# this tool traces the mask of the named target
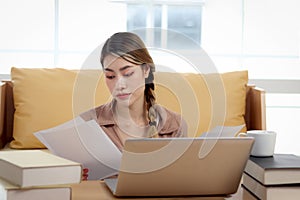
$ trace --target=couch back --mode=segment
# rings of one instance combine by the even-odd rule
[[[78,71],[62,69],[28,69],[12,68],[11,77],[13,81],[6,81],[1,88],[1,116],[1,147],[11,140],[10,146],[13,148],[45,148],[33,135],[34,132],[53,127],[73,118],[82,112],[107,102],[111,100],[110,94],[105,84],[103,74],[101,70],[90,70]],[[253,96],[254,87],[247,86],[248,80],[248,76],[247,71],[238,71],[219,74],[204,74],[160,72],[155,73],[156,98],[158,103],[172,110],[181,114],[188,124],[189,136],[194,137],[206,132],[218,125],[227,126],[234,126],[247,124],[242,130],[243,132],[249,129],[265,129],[265,123],[262,109],[258,115],[248,113],[254,109],[250,106],[254,98],[245,98]],[[256,102],[260,102],[257,108],[261,108],[261,95]]]

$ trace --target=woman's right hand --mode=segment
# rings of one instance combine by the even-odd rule
[[[88,179],[88,175],[89,169],[87,168],[83,168],[82,175],[82,179],[83,181],[87,181]]]

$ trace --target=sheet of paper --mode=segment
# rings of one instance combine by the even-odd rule
[[[239,132],[245,125],[241,125],[237,126],[217,126],[212,129],[209,131],[204,133],[200,136],[201,138],[210,137],[216,137],[214,138],[221,137],[235,137]]]
[[[206,157],[211,151],[214,147],[218,140],[218,138],[222,138],[226,137],[231,138],[236,136],[239,132],[245,125],[241,125],[239,126],[217,126],[215,127],[211,130],[202,134],[200,137],[201,138],[207,138],[209,139],[205,140],[200,148],[198,155],[199,159],[202,159]]]
[[[88,179],[91,180],[97,180],[112,176],[117,174],[119,170],[122,153],[118,149],[104,132],[98,124],[93,120],[85,122],[84,120],[76,118],[74,120],[53,128],[41,131],[35,133],[35,136],[54,154],[83,164],[83,168],[89,168]]]

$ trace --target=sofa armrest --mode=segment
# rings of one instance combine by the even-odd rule
[[[4,147],[5,145],[6,140],[5,142],[4,124],[4,120],[5,106],[5,94],[6,84],[2,82],[0,82],[0,149]]]
[[[14,114],[15,108],[14,110],[13,91],[12,82],[9,80],[3,80],[0,83],[1,90],[0,95],[0,107],[1,105],[0,112],[1,117],[0,120],[0,149],[2,148],[9,142],[13,139],[12,135],[13,129],[13,122]]]
[[[256,85],[251,85],[249,84],[247,88],[246,101],[246,109],[245,118],[247,129],[248,130],[266,130],[266,111],[265,94],[265,90],[262,89],[255,86]]]

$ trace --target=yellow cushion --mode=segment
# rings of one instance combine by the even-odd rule
[[[246,89],[248,81],[248,71],[237,71],[235,72],[229,72],[221,74],[210,74],[204,75],[188,73],[179,74],[177,73],[158,73],[155,77],[158,87],[156,88],[157,100],[159,103],[173,110],[182,114],[188,125],[189,136],[199,136],[201,133],[206,132],[218,125],[225,126],[236,126],[245,124],[244,115],[245,115],[246,99]],[[246,126],[241,131],[246,131]]]
[[[51,128],[71,119],[80,113],[109,100],[109,91],[107,91],[106,86],[102,83],[98,85],[98,79],[101,78],[99,82],[103,82],[102,80],[101,71],[94,70],[90,70],[75,71],[63,69],[47,69],[43,68],[35,69],[30,69],[12,68],[11,73],[11,77],[14,85],[13,89],[15,109],[13,135],[14,140],[10,143],[10,147],[15,148],[45,148],[35,137],[33,133],[40,130]],[[98,102],[94,101],[96,98]]]
[[[12,68],[11,75],[14,86],[14,101],[15,107],[13,139],[10,145],[13,148],[45,148],[32,134],[37,131],[53,127],[71,119],[81,113],[91,108],[110,101],[110,94],[105,84],[103,73],[99,70],[84,70],[78,71],[62,69],[44,69],[46,68],[32,69]],[[165,72],[157,72],[155,75],[157,102],[172,110],[181,113],[188,123],[190,136],[198,136],[199,134],[208,130],[216,125],[239,125],[244,124],[246,89],[246,85],[248,81],[248,76],[247,71],[240,71],[221,74],[213,74],[205,75],[184,73],[180,74]]]

